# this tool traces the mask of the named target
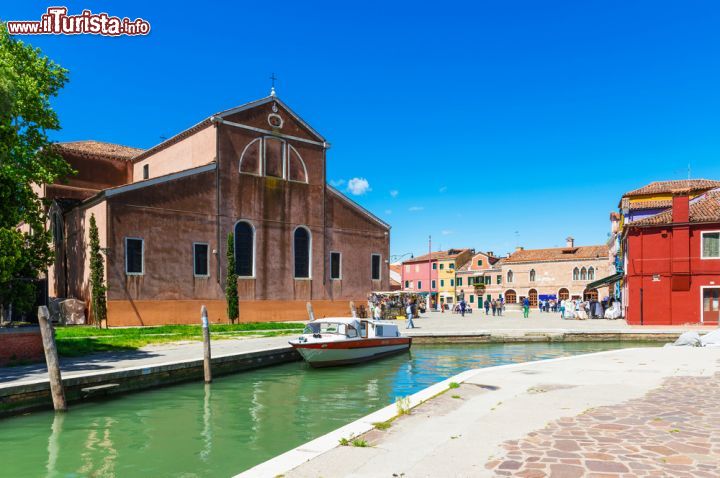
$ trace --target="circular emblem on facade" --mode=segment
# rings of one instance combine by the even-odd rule
[[[284,122],[282,118],[278,114],[274,113],[272,113],[268,115],[268,123],[274,128],[282,128]]]

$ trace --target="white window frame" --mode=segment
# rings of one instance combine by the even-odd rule
[[[192,242],[193,251],[192,255],[193,259],[193,276],[201,278],[210,278],[210,255],[211,251],[209,245],[209,243],[205,242]],[[195,250],[196,245],[203,245],[207,246],[207,274],[197,274],[195,269],[196,261],[196,248]],[[234,254],[234,249],[233,252]]]
[[[330,264],[329,265],[330,279],[333,280],[342,280],[343,275],[342,266],[342,253],[339,251],[330,251],[329,254],[329,260]],[[339,277],[336,278],[332,277],[332,254],[338,254],[339,256]]]
[[[293,229],[292,234],[292,264],[293,280],[312,280],[313,273],[312,268],[313,262],[312,245],[313,239],[311,230],[307,226],[303,225],[298,225]],[[295,274],[295,243],[294,239],[295,233],[299,228],[305,229],[308,233],[309,240],[308,249],[308,263],[308,277],[296,277]]]
[[[258,137],[249,142],[245,147],[242,152],[240,156],[239,165],[238,170],[240,174],[246,174],[258,176],[262,176],[262,173],[264,165],[264,154],[262,137]],[[259,146],[258,171],[253,173],[253,172],[242,171],[242,162],[245,154],[248,149],[256,142],[260,142]]]
[[[290,144],[288,143],[286,144],[287,150],[286,158],[287,166],[287,180],[293,182],[304,184],[309,184],[309,179],[307,169],[304,161],[298,150]],[[291,149],[297,155],[304,170],[306,181],[301,181],[290,179],[289,175],[290,173],[290,169],[289,165],[290,159],[290,155]]]
[[[370,265],[371,265],[370,270],[370,279],[373,280],[381,280],[382,278],[382,255],[378,253],[371,253],[370,256],[371,260]],[[373,269],[372,265],[374,256],[378,256],[379,258],[379,265],[378,274],[379,272],[378,278],[374,278],[373,275]]]
[[[704,236],[707,234],[720,234],[720,230],[713,230],[711,231],[701,231],[700,250],[701,259],[704,260],[720,260],[720,256],[716,257],[710,257],[704,256],[704,246],[703,242],[704,240]]]
[[[128,236],[124,238],[124,251],[125,273],[126,276],[143,276],[145,271],[144,266],[144,239],[139,237],[132,237]],[[137,240],[141,241],[141,272],[128,272],[128,240]]]
[[[257,233],[256,229],[253,223],[248,220],[244,219],[239,219],[233,226],[233,255],[235,255],[235,242],[237,239],[236,228],[237,224],[242,222],[247,224],[251,227],[253,239],[252,244],[252,274],[249,276],[241,276],[237,275],[238,279],[256,279],[256,258],[257,248],[256,250]],[[248,172],[243,174],[249,174]],[[236,262],[237,260],[236,256],[235,258]]]
[[[704,306],[703,302],[704,294],[705,289],[720,289],[720,286],[716,285],[703,285],[705,286],[700,286],[700,310],[699,308],[700,319],[699,323],[704,323]]]

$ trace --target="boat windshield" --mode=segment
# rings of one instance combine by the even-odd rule
[[[347,331],[347,325],[343,323],[326,322],[316,323],[308,323],[305,328],[303,334],[335,334],[346,335]]]

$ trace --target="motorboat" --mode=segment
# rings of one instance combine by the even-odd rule
[[[289,341],[290,345],[299,352],[304,359],[313,367],[323,367],[358,363],[379,358],[409,350],[412,338],[400,335],[397,324],[387,321],[378,321],[370,319],[350,318],[324,318],[309,322],[300,337]]]

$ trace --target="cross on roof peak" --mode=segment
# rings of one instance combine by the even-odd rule
[[[275,83],[277,79],[277,78],[274,73],[271,73],[271,77],[268,78],[271,79],[271,89],[270,96],[276,96],[275,87]]]

